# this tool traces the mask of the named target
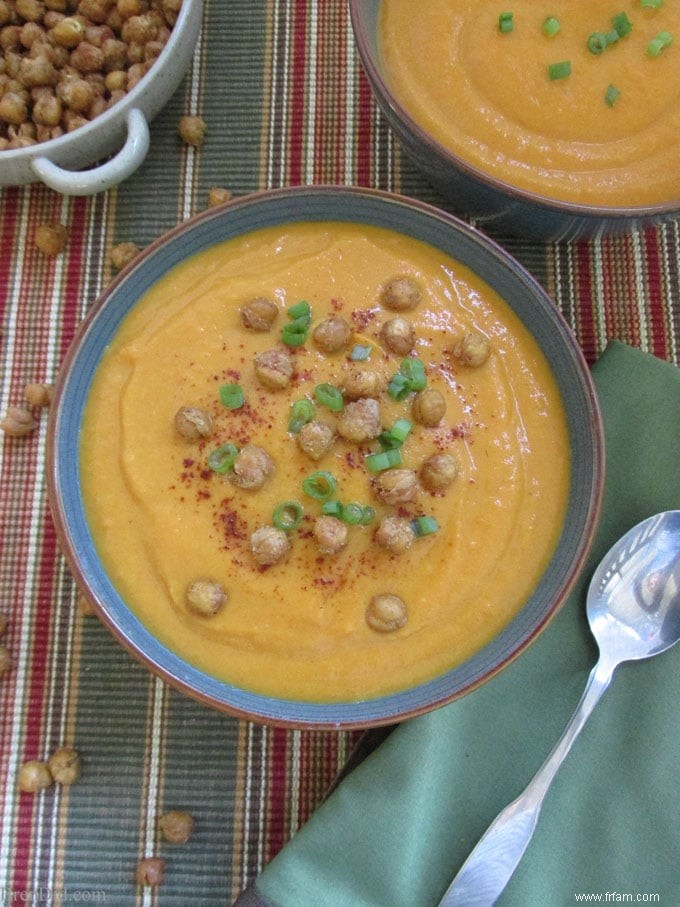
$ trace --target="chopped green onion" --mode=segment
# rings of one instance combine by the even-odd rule
[[[514,26],[513,19],[513,12],[502,12],[499,16],[498,23],[500,32],[505,34],[512,31]]]
[[[230,471],[233,467],[236,458],[239,452],[238,448],[232,443],[227,443],[217,448],[211,452],[208,458],[208,465],[211,470],[220,474],[224,474]]]
[[[288,425],[288,431],[294,434],[298,434],[304,425],[308,424],[313,419],[314,413],[314,407],[312,402],[308,399],[302,399],[292,403]]]
[[[290,347],[298,347],[305,343],[308,334],[309,322],[303,318],[299,318],[284,325],[281,331],[281,338],[283,343]]]
[[[336,501],[327,501],[322,504],[322,513],[325,515],[335,516],[339,517],[342,511],[342,505],[339,501],[335,500]]]
[[[633,26],[626,13],[622,12],[612,18],[612,24],[617,34],[621,38],[626,37],[632,30]]]
[[[640,4],[642,8],[659,9],[663,4],[663,0],[640,0]]]
[[[358,525],[361,523],[364,513],[364,508],[361,504],[355,503],[349,503],[341,505],[341,510],[339,517],[342,521],[348,525]]]
[[[387,392],[390,397],[396,401],[402,401],[406,399],[411,392],[412,389],[410,380],[406,376],[401,373],[396,373],[391,379],[388,385]]]
[[[551,80],[559,80],[568,77],[571,73],[571,61],[561,61],[548,65],[548,75]]]
[[[374,508],[370,506],[363,506],[363,513],[360,522],[361,525],[367,525],[374,520],[376,516],[376,512]]]
[[[672,34],[666,31],[659,32],[648,44],[647,49],[648,56],[657,57],[661,54],[663,50],[671,44],[673,40]]]
[[[612,45],[617,43],[621,37],[618,31],[614,27],[611,31],[606,34],[607,42],[608,46]]]
[[[287,531],[297,528],[301,524],[303,513],[303,507],[299,502],[292,500],[280,503],[275,509],[273,515],[272,522],[275,527],[282,530]]]
[[[311,307],[307,301],[301,301],[288,309],[288,315],[291,320],[295,321],[303,319],[307,322],[307,324],[311,323],[312,318]]]
[[[435,518],[430,516],[420,516],[411,521],[411,527],[416,537],[421,537],[432,534],[438,531],[439,526]]]
[[[590,34],[587,40],[587,47],[590,52],[596,55],[603,53],[610,43],[607,35],[601,32],[595,32]]]
[[[327,383],[323,383],[316,386],[314,393],[316,399],[319,404],[325,406],[333,412],[338,412],[342,411],[344,404],[342,394],[339,388]]]
[[[324,471],[317,471],[304,479],[302,483],[302,487],[306,494],[318,500],[325,501],[331,498],[335,491],[337,486],[336,480],[330,472]]]
[[[390,449],[400,447],[402,443],[393,436],[390,431],[384,431],[379,434],[377,440],[383,449]]]
[[[605,93],[605,102],[609,107],[613,107],[620,95],[620,91],[614,85],[610,84],[607,89]]]
[[[378,437],[378,441],[384,449],[390,449],[401,446],[406,439],[412,428],[412,423],[408,420],[403,418],[397,420],[392,428],[388,431],[383,431]]]
[[[368,455],[365,460],[366,467],[369,472],[374,473],[380,472],[395,466],[401,465],[403,461],[400,446],[373,454]]]
[[[358,344],[352,348],[349,358],[354,361],[365,361],[369,359],[371,354],[372,349],[371,346]]]
[[[553,37],[559,32],[560,28],[559,20],[553,16],[549,16],[544,21],[542,27],[543,34],[549,37]]]
[[[412,390],[417,391],[423,390],[427,385],[427,380],[424,363],[419,358],[405,358],[400,365],[400,373],[409,380]]]
[[[245,397],[243,389],[238,384],[226,384],[220,387],[219,395],[222,404],[229,409],[237,409],[242,407],[245,402]]]

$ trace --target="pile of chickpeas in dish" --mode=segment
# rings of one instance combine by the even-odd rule
[[[0,0],[0,45],[2,52],[0,63],[0,150],[22,148],[69,133],[96,118],[125,96],[150,69],[167,43],[181,7],[182,0]]]
[[[311,331],[311,343],[326,356],[346,352],[349,363],[340,387],[320,385],[315,389],[316,407],[310,399],[293,403],[288,428],[300,451],[316,464],[330,451],[338,438],[359,446],[378,441],[384,450],[365,457],[371,489],[378,501],[394,510],[379,519],[372,540],[393,555],[404,554],[420,536],[438,531],[436,521],[429,516],[411,520],[398,514],[401,507],[414,501],[420,489],[440,495],[456,480],[460,468],[452,452],[431,454],[416,469],[404,466],[399,448],[414,425],[433,428],[441,424],[446,412],[446,399],[440,391],[427,386],[424,363],[413,354],[417,330],[405,314],[419,305],[423,292],[413,278],[400,276],[389,281],[381,290],[380,306],[394,314],[379,329],[380,350],[402,358],[400,368],[389,383],[370,363],[370,348],[355,343],[356,332],[348,321],[336,313],[317,323]],[[311,328],[311,311],[308,303],[300,303],[288,310],[289,323],[281,330],[283,345],[269,348],[255,355],[252,365],[258,384],[275,393],[288,388],[294,375],[294,359],[289,350],[307,341],[306,329]],[[249,539],[253,561],[263,568],[283,561],[292,549],[291,531],[299,525],[303,507],[296,501],[282,503],[279,518],[255,530]],[[235,486],[251,491],[261,488],[275,472],[275,461],[263,447],[247,443],[240,450],[228,443],[214,452],[224,451],[229,459],[211,466]],[[312,523],[312,534],[320,555],[336,555],[347,546],[352,525],[369,525],[377,516],[372,507],[349,505],[355,509],[350,520],[336,501],[329,501]],[[373,597],[365,610],[366,623],[376,632],[391,632],[404,626],[408,619],[406,605],[398,596],[388,592]],[[193,611],[206,617],[215,616],[229,600],[223,584],[211,578],[198,578],[186,590],[186,605]],[[194,406],[182,406],[175,415],[175,429],[188,443],[211,438],[214,429],[211,414]],[[266,334],[272,330],[281,310],[273,300],[257,297],[240,308],[241,323],[248,331]],[[487,337],[470,331],[456,341],[450,353],[460,366],[475,368],[483,366],[491,353]],[[385,395],[404,404],[405,418],[396,421],[390,433],[383,424],[379,401]],[[321,502],[334,495],[334,477],[321,470],[312,474],[310,495]],[[231,402],[221,401],[235,409],[244,404],[240,386],[227,386]],[[301,416],[296,423],[294,412],[302,403]]]

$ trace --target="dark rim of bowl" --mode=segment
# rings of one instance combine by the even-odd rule
[[[599,404],[588,366],[568,324],[541,285],[510,254],[481,231],[449,213],[424,202],[382,190],[322,185],[268,190],[248,195],[195,215],[158,237],[118,274],[93,304],[77,331],[60,368],[49,413],[46,455],[48,499],[56,529],[58,543],[78,586],[95,608],[100,618],[123,647],[154,674],[197,701],[238,718],[286,728],[329,730],[352,730],[391,724],[431,711],[473,691],[515,660],[538,636],[561,607],[583,567],[597,527],[602,500],[604,472],[604,433]],[[122,627],[104,599],[93,590],[90,576],[74,543],[62,491],[58,444],[61,422],[61,405],[71,372],[93,326],[119,288],[152,257],[203,223],[272,203],[298,203],[306,198],[311,206],[340,202],[374,205],[382,209],[404,208],[459,234],[466,242],[505,269],[527,294],[535,298],[554,325],[562,347],[579,380],[592,441],[592,464],[584,494],[583,515],[570,565],[553,593],[549,607],[542,606],[540,620],[531,619],[528,630],[521,630],[494,662],[471,680],[452,689],[440,690],[424,702],[398,707],[399,700],[415,691],[430,689],[481,655],[521,617],[521,613],[489,644],[461,665],[411,689],[364,700],[325,703],[284,699],[251,692],[220,681],[194,668],[163,644],[157,641],[120,597],[100,564],[99,570],[120,600],[122,611],[151,646],[156,647],[167,660],[164,665]],[[340,221],[350,223],[369,223],[366,213],[342,217],[327,213],[322,217],[307,216],[305,211],[298,221]],[[201,690],[181,675],[188,673],[209,681],[222,692],[222,696]],[[291,216],[258,224],[252,230],[291,222]],[[375,708],[385,701],[396,704],[390,711]],[[389,218],[390,228],[400,232],[395,219]],[[225,239],[250,232],[242,228]],[[70,460],[77,460],[69,449]]]
[[[553,198],[526,190],[504,181],[477,168],[442,145],[419,125],[393,95],[372,50],[372,43],[369,38],[367,18],[370,14],[364,0],[349,0],[350,18],[360,59],[376,98],[389,120],[391,114],[437,157],[455,170],[460,170],[469,178],[482,184],[488,189],[499,192],[513,199],[563,214],[596,219],[652,219],[676,215],[680,209],[680,200],[644,206],[616,207],[581,204]]]

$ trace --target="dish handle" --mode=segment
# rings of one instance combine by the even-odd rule
[[[69,195],[89,195],[104,191],[121,182],[133,173],[142,163],[148,152],[150,140],[148,121],[140,109],[134,108],[127,113],[127,137],[123,146],[114,157],[103,164],[92,169],[80,171],[68,171],[43,156],[34,158],[31,165],[36,176],[49,187],[58,192]]]

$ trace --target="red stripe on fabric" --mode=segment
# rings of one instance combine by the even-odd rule
[[[0,317],[4,319],[9,293],[9,288],[12,262],[17,232],[19,198],[17,189],[5,189],[3,196],[3,212],[0,226]]]
[[[643,241],[647,281],[649,288],[649,316],[650,338],[654,355],[666,360],[669,356],[666,332],[663,297],[663,277],[660,263],[659,234],[657,230],[649,228],[644,234]]]
[[[287,776],[288,771],[287,758],[288,732],[283,729],[275,728],[271,730],[270,763],[269,807],[268,812],[270,818],[274,817],[276,821],[268,823],[266,835],[266,850],[265,859],[269,860],[280,851],[286,841],[286,836],[284,826],[288,791]]]
[[[577,305],[581,315],[580,334],[581,345],[586,360],[590,363],[594,362],[598,354],[595,325],[595,318],[593,310],[593,293],[590,246],[584,242],[576,245],[576,262],[577,266],[575,291],[577,296]]]
[[[307,29],[306,18],[307,0],[296,0],[294,7],[294,13],[292,23],[293,35],[291,69],[291,99],[289,115],[289,182],[291,186],[301,185],[302,180],[302,167],[305,131],[304,127],[305,93],[305,73]]]

